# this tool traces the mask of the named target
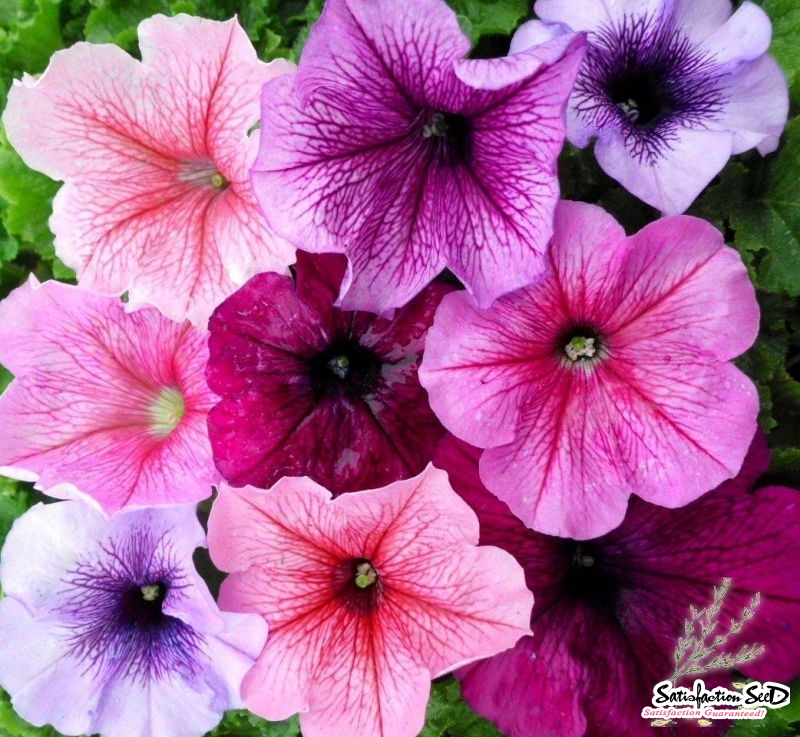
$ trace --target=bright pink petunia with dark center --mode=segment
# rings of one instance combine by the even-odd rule
[[[630,493],[670,508],[684,505],[738,472],[756,427],[758,397],[753,383],[729,362],[750,346],[757,335],[759,309],[742,259],[707,222],[687,216],[663,218],[628,238],[619,224],[599,207],[563,201],[556,210],[555,232],[548,254],[550,274],[533,284],[501,298],[488,311],[479,310],[465,292],[448,295],[442,302],[428,337],[419,377],[441,422],[456,436],[486,450],[480,461],[481,480],[529,526],[544,533],[588,539],[609,531],[621,522]]]
[[[800,580],[797,563],[800,547],[796,531],[800,522],[800,491],[775,486],[750,491],[769,463],[766,444],[760,435],[755,441],[738,476],[679,510],[668,510],[633,498],[621,527],[606,535],[585,542],[551,537],[527,529],[504,504],[485,489],[478,476],[478,450],[450,437],[444,441],[435,461],[449,472],[452,485],[479,515],[482,544],[495,545],[511,552],[524,568],[535,602],[531,623],[534,635],[520,640],[514,648],[458,671],[464,698],[479,713],[495,722],[508,737],[525,737],[536,734],[564,737],[651,737],[655,732],[640,711],[651,704],[654,685],[673,676],[675,648],[692,605],[698,610],[710,604],[714,589],[726,576],[733,580],[718,617],[720,633],[728,631],[730,619],[741,620],[741,611],[759,591],[762,601],[738,635],[731,636],[721,651],[736,653],[743,644],[764,644],[764,654],[736,667],[751,678],[787,683],[800,672]],[[720,734],[710,727],[699,732],[695,720],[677,719],[669,735]],[[730,672],[710,671],[700,676],[709,684],[731,686]],[[693,675],[679,683],[691,688]]]
[[[259,274],[219,306],[210,320],[208,384],[222,398],[209,414],[209,431],[216,464],[225,479],[236,486],[251,484],[265,489],[284,475],[308,475],[336,493],[380,485],[419,473],[426,465],[444,431],[430,409],[425,391],[419,384],[417,372],[425,337],[442,296],[452,288],[435,282],[391,318],[337,309],[334,303],[345,266],[345,258],[335,255],[311,256],[298,252],[295,284],[291,278],[275,274]]]
[[[519,565],[505,552],[493,547],[477,547],[478,527],[476,516],[451,488],[444,473],[430,466],[417,477],[372,490],[343,495],[332,501],[330,493],[307,478],[284,478],[268,491],[222,488],[209,519],[209,550],[217,567],[231,573],[222,585],[219,602],[223,610],[261,613],[271,632],[266,646],[242,685],[246,707],[268,719],[283,719],[298,711],[304,737],[414,737],[423,727],[431,679],[462,664],[512,646],[528,629],[532,600]]]
[[[582,35],[562,37],[523,54],[491,60],[466,59],[471,44],[460,28],[455,14],[443,0],[327,0],[321,19],[311,31],[295,79],[287,77],[265,85],[262,113],[261,146],[252,174],[255,191],[273,228],[301,248],[314,252],[345,252],[352,266],[339,294],[345,307],[380,312],[405,304],[447,265],[485,307],[500,295],[529,282],[541,272],[558,192],[555,161],[563,145],[566,101],[585,48]]]
[[[32,279],[0,303],[0,362],[16,375],[0,399],[0,466],[5,475],[32,481],[53,497],[92,497],[109,515],[127,506],[147,506],[194,501],[207,498],[219,477],[213,463],[206,425],[208,412],[215,399],[203,380],[207,356],[206,335],[186,322],[172,322],[151,307],[127,314],[121,300],[52,281],[39,284]]]
[[[140,62],[113,45],[80,43],[54,55],[46,71],[37,79],[26,77],[12,87],[3,121],[10,142],[29,166],[65,183],[55,198],[51,226],[58,256],[78,273],[82,287],[116,295],[128,290],[130,305],[152,304],[169,317],[204,325],[215,305],[253,274],[268,270],[284,272],[293,259],[293,248],[265,224],[252,193],[248,171],[256,155],[257,136],[248,134],[259,118],[258,93],[265,82],[293,70],[293,65],[280,59],[269,64],[259,61],[249,40],[235,18],[225,23],[182,15],[169,18],[157,14],[139,25]]]

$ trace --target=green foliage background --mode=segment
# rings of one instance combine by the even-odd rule
[[[796,52],[800,33],[800,4],[795,0],[761,0],[774,25],[772,52],[784,68],[792,98],[792,115],[780,150],[764,159],[753,152],[733,159],[689,211],[714,223],[742,255],[756,287],[762,311],[762,330],[756,345],[737,363],[757,384],[761,400],[760,424],[767,433],[774,458],[766,482],[800,487],[800,149],[800,55]],[[133,4],[124,0],[0,0],[0,110],[13,79],[43,72],[52,53],[79,41],[117,44],[136,56],[137,22],[155,13],[174,14],[182,12],[223,20],[237,14],[263,60],[283,56],[297,61],[310,26],[320,13],[323,0],[142,0]],[[74,274],[56,258],[47,221],[58,184],[27,167],[10,147],[0,129],[0,299],[34,273],[39,279],[74,280]],[[596,202],[612,212],[631,233],[659,214],[634,198],[598,169],[590,150],[579,151],[567,145],[561,159],[560,174],[563,197]],[[449,0],[480,56],[505,54],[509,34],[531,13],[529,0]],[[494,726],[474,714],[461,699],[457,682],[450,677],[434,683],[423,737],[498,737]],[[299,737],[297,718],[271,724],[244,711],[229,712],[212,737]],[[780,737],[800,734],[800,706],[796,700],[791,707],[773,711],[761,724],[741,723],[732,729],[729,737]],[[0,477],[0,543],[16,517],[39,499],[38,494],[27,485]],[[33,728],[15,715],[6,696],[0,694],[0,737],[59,737],[52,728]],[[10,381],[10,374],[0,367],[0,390]],[[800,696],[798,680],[792,697]]]

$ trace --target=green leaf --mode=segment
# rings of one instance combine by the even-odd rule
[[[786,76],[792,98],[796,101],[800,101],[800,58],[797,53],[797,39],[800,35],[800,5],[794,0],[764,0],[761,4],[763,8],[771,18],[773,26],[772,44],[770,48],[770,52],[780,64]]]
[[[469,27],[464,30],[470,33],[473,43],[477,43],[480,38],[487,35],[510,35],[518,26],[522,20],[528,16],[531,6],[530,0],[448,0],[448,4],[454,9],[460,20],[463,18],[468,19]]]
[[[785,143],[756,173],[757,178],[742,190],[747,199],[730,211],[730,225],[735,234],[735,245],[740,252],[749,254],[748,259],[756,265],[756,284],[763,290],[795,296],[800,295],[800,193],[796,184],[800,179],[800,119],[793,119],[787,126]]]
[[[23,243],[38,246],[52,253],[52,234],[47,224],[51,213],[52,199],[60,184],[28,167],[3,137],[0,141],[0,197],[6,202],[7,206],[2,214],[3,223],[9,235],[16,237]]]
[[[776,709],[767,708],[767,712],[764,720],[741,720],[735,724],[727,734],[727,737],[791,737],[798,734],[798,730],[795,726],[800,727],[800,689],[800,678],[791,684],[791,694],[790,703],[786,706]]]
[[[284,721],[276,722],[269,722],[245,710],[227,711],[219,726],[210,733],[208,737],[299,737],[300,729],[297,717],[292,717]]]
[[[454,677],[448,677],[433,683],[431,695],[427,710],[426,725],[419,737],[501,737],[499,733],[492,723],[475,714],[461,697],[459,683]]]

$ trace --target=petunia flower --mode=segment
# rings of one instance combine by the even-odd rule
[[[307,475],[336,493],[377,486],[417,474],[427,465],[444,430],[429,408],[426,391],[419,384],[417,372],[428,327],[441,298],[452,288],[438,282],[430,285],[391,318],[337,309],[333,306],[345,266],[345,258],[335,255],[310,256],[298,251],[295,285],[291,278],[275,274],[259,274],[219,306],[210,320],[208,383],[222,398],[209,414],[209,432],[215,461],[224,478],[236,486],[251,484],[265,489],[285,475]]]
[[[631,492],[655,504],[678,508],[737,473],[756,428],[758,397],[753,383],[729,362],[753,344],[758,330],[759,308],[741,258],[707,222],[679,215],[656,221],[627,239],[621,226],[599,207],[564,201],[556,211],[555,234],[549,249],[550,275],[499,300],[488,311],[479,311],[466,293],[449,294],[442,302],[428,335],[419,381],[429,391],[431,406],[446,428],[468,443],[487,449],[480,461],[481,479],[530,527],[549,534],[590,539],[620,524]]]
[[[732,619],[738,621],[757,591],[761,599],[753,617],[714,654],[737,653],[743,644],[764,644],[764,654],[735,667],[753,679],[789,683],[800,671],[800,578],[797,567],[800,545],[796,531],[800,522],[800,491],[775,486],[750,491],[768,463],[766,444],[760,435],[754,442],[738,476],[679,510],[668,510],[633,498],[622,525],[609,534],[587,541],[555,538],[528,530],[503,503],[485,489],[478,478],[478,450],[451,438],[444,440],[435,461],[449,472],[452,485],[479,515],[481,544],[496,545],[512,553],[525,569],[527,582],[536,597],[531,622],[534,636],[522,638],[514,648],[458,671],[463,696],[474,710],[495,722],[508,737],[527,737],[534,734],[568,737],[650,737],[655,733],[640,711],[651,704],[655,684],[671,678],[675,667],[674,652],[692,606],[698,610],[708,605],[724,577],[733,579],[718,617],[718,634],[727,633]],[[706,671],[678,683],[690,687],[695,677],[732,689],[729,671]],[[696,721],[680,718],[670,734],[698,734]]]
[[[467,60],[471,44],[460,29],[454,12],[441,0],[327,0],[321,18],[311,32],[294,79],[287,76],[265,85],[262,109],[261,146],[252,174],[255,192],[272,227],[308,252],[345,252],[351,264],[339,297],[346,308],[382,312],[406,303],[446,266],[462,280],[483,307],[502,294],[531,281],[543,268],[543,253],[551,233],[552,213],[559,194],[555,165],[564,137],[564,107],[585,48],[582,36],[565,36],[523,54],[493,60]]]
[[[206,335],[187,323],[177,324],[150,308],[127,314],[120,300],[52,281],[39,284],[33,278],[0,303],[0,362],[16,376],[0,400],[0,468],[5,475],[34,482],[50,496],[92,498],[109,514],[127,506],[159,505],[200,500],[209,496],[218,476],[213,463],[206,425],[207,414],[215,399],[203,380],[207,356]]]
[[[80,43],[56,53],[41,78],[26,77],[12,86],[3,120],[8,139],[29,166],[65,183],[55,198],[51,223],[58,257],[77,271],[82,287],[113,294],[128,292],[130,305],[154,304],[168,317],[204,325],[215,305],[253,274],[267,270],[284,272],[293,260],[293,249],[264,223],[252,193],[248,171],[256,155],[257,137],[248,135],[259,116],[258,94],[264,83],[295,68],[284,60],[263,64],[237,21],[220,22],[180,15],[172,18],[156,15],[139,25],[141,63],[113,45]]]
[[[730,0],[622,0],[610,3],[593,0],[537,0],[534,9],[542,21],[530,21],[518,30],[512,42],[512,52],[524,51],[561,31],[588,31],[589,48],[569,102],[567,136],[571,143],[583,149],[596,137],[595,155],[601,168],[637,197],[667,214],[682,213],[732,156],[755,147],[762,155],[774,151],[787,119],[789,103],[786,82],[780,67],[767,53],[772,29],[766,13],[752,2],[744,2],[733,14]]]
[[[445,474],[429,466],[420,476],[379,489],[344,495],[332,501],[330,493],[307,478],[285,478],[268,491],[222,488],[209,519],[209,549],[216,566],[231,573],[221,586],[220,605],[223,609],[262,614],[271,629],[268,643],[242,684],[242,694],[248,709],[269,719],[283,719],[298,711],[304,737],[414,737],[423,727],[431,679],[471,660],[509,648],[528,630],[531,600],[519,565],[505,552],[493,547],[477,547],[478,529],[476,516],[448,485]]]
[[[105,737],[200,737],[218,723],[224,710],[241,707],[240,684],[266,639],[266,625],[260,617],[220,612],[191,561],[195,548],[205,544],[203,531],[191,506],[125,512],[108,521],[100,512],[79,500],[35,506],[16,521],[3,548],[0,574],[4,597],[0,602],[0,685],[11,694],[13,709],[34,725],[52,724],[65,735],[100,733]]]

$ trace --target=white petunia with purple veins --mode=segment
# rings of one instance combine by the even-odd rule
[[[788,116],[788,91],[783,73],[775,60],[767,53],[771,37],[771,24],[763,9],[746,0],[734,13],[729,0],[622,0],[613,4],[591,0],[537,0],[534,10],[543,21],[529,21],[516,32],[511,47],[512,54],[533,49],[545,39],[567,31],[588,31],[589,49],[577,78],[568,109],[567,136],[571,143],[583,149],[596,137],[595,155],[601,168],[637,197],[660,210],[664,215],[684,212],[732,156],[755,147],[763,155],[775,150]]]
[[[8,536],[0,561],[0,579],[5,597],[0,601],[0,685],[10,693],[14,709],[33,725],[51,724],[67,736],[99,732],[106,737],[200,737],[215,726],[226,709],[241,708],[240,683],[264,644],[267,627],[261,616],[220,612],[192,562],[193,551],[206,542],[192,505],[119,514],[110,521],[86,503],[76,500],[34,507],[16,521]]]

